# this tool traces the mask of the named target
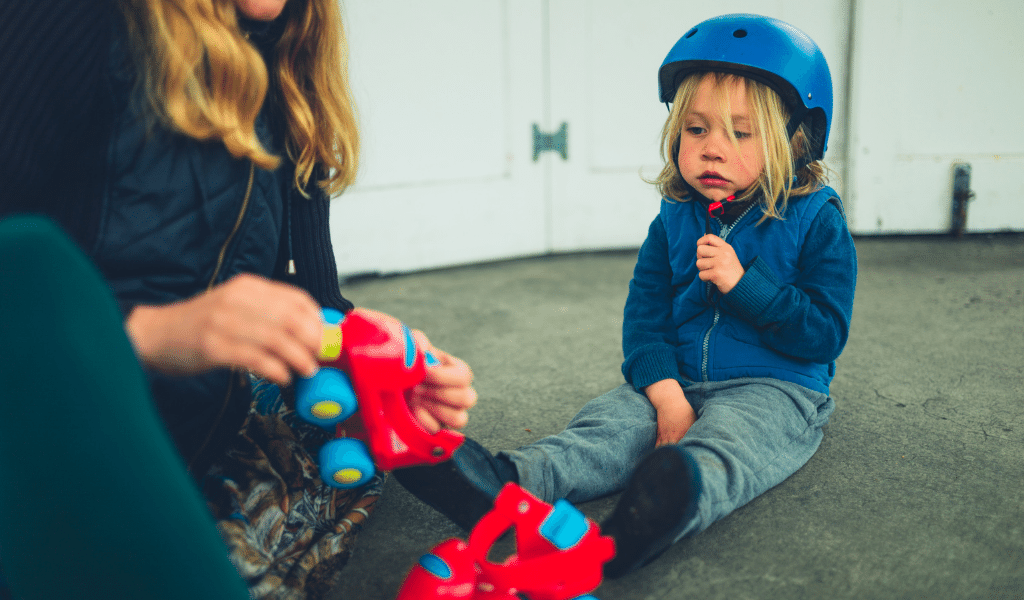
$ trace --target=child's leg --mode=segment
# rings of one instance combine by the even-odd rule
[[[683,530],[683,536],[696,534],[786,479],[806,463],[816,451],[823,437],[822,430],[834,408],[834,403],[828,396],[787,382],[769,379],[742,379],[687,388],[686,393],[700,416],[679,445],[696,460],[700,471],[703,490],[699,498],[696,518]]]
[[[506,482],[514,482],[550,504],[563,497],[572,502],[585,501],[618,491],[624,487],[641,457],[652,449],[655,438],[656,415],[647,398],[628,385],[624,385],[586,404],[563,432],[510,452],[495,456],[468,437],[450,460],[434,466],[404,468],[395,471],[394,476],[408,491],[468,531],[491,508],[494,498]]]
[[[547,437],[513,451],[499,454],[508,458],[516,467],[521,486],[548,503],[564,498],[573,503],[584,502],[622,490],[642,457],[653,449],[656,436],[656,413],[646,396],[625,384],[587,403],[559,434]]]
[[[660,448],[642,461],[611,517],[601,528],[616,538],[618,553],[606,567],[605,573],[613,577],[621,576],[652,560],[673,543],[684,536],[694,535],[784,480],[806,463],[819,446],[824,425],[835,406],[829,397],[794,384],[770,379],[741,379],[729,381],[698,384],[685,389],[686,396],[698,414],[698,419],[678,445]]]
[[[245,586],[232,567],[212,519],[165,432],[149,396],[146,380],[123,329],[122,317],[107,286],[85,256],[47,220],[23,217],[0,221],[0,483],[0,560],[17,598],[151,598],[156,599],[249,598]]]

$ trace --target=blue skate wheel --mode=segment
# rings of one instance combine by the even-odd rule
[[[361,441],[347,438],[328,441],[321,449],[319,455],[319,462],[322,479],[327,486],[343,489],[349,489],[363,485],[374,475],[375,469],[366,447]]]
[[[346,374],[339,370],[325,367],[320,369],[312,378],[300,378],[296,384],[296,412],[305,421],[332,431],[337,423],[342,422],[356,412],[358,405],[350,380]]]

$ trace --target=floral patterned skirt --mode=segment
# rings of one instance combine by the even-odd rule
[[[225,456],[216,461],[204,478],[203,491],[221,534],[228,546],[231,560],[248,585],[252,598],[274,600],[322,600],[336,582],[351,553],[357,533],[371,513],[382,491],[384,476],[378,473],[367,485],[351,490],[338,490],[321,483],[315,459],[319,448],[331,437],[326,431],[306,423],[295,414],[291,386],[283,389],[263,380],[253,380],[254,404],[240,434]]]

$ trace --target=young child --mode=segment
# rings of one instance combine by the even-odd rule
[[[755,15],[727,15],[704,21],[686,33],[670,51],[659,72],[661,101],[673,103],[662,137],[665,166],[656,182],[664,198],[639,254],[624,311],[622,371],[628,383],[586,404],[562,433],[495,457],[469,439],[449,462],[434,467],[396,471],[395,476],[413,493],[466,529],[475,523],[505,481],[514,481],[549,503],[561,497],[579,503],[624,490],[617,507],[601,529],[616,540],[617,557],[605,567],[607,576],[620,576],[646,564],[678,539],[701,531],[793,474],[813,456],[834,405],[828,394],[837,359],[848,338],[857,269],[855,250],[837,194],[824,185],[823,157],[827,142],[832,105],[831,77],[821,50],[803,33],[782,21]]]

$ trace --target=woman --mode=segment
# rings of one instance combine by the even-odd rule
[[[308,375],[315,370],[320,336],[320,306],[349,311],[354,306],[340,294],[328,227],[328,199],[352,183],[357,167],[358,135],[347,83],[344,35],[336,0],[47,0],[30,3],[6,1],[0,6],[0,128],[0,218],[16,213],[42,213],[57,223],[98,268],[117,300],[132,347],[146,370],[155,406],[190,474],[202,488],[235,565],[256,597],[316,596],[325,591],[348,555],[356,531],[372,510],[382,479],[349,493],[321,486],[309,453],[323,442],[323,433],[296,422],[287,402],[292,374]],[[442,361],[409,400],[414,415],[427,430],[463,426],[476,397],[467,365],[435,348],[420,333],[420,341]]]

